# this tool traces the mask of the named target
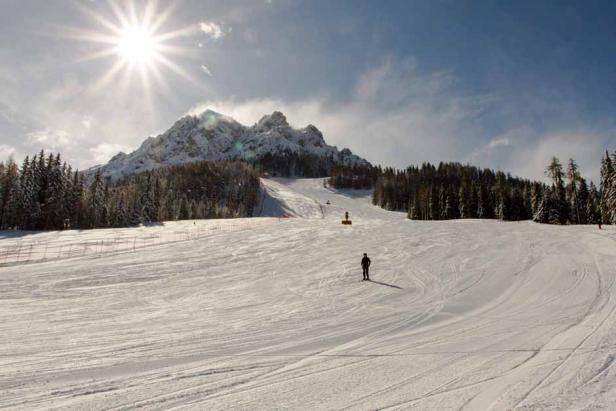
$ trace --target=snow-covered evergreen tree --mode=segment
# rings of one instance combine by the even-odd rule
[[[533,216],[533,220],[537,212],[541,201],[543,196],[543,191],[542,186],[538,183],[534,183],[531,188],[530,197],[531,212]]]
[[[19,182],[18,167],[11,157],[8,161],[5,167],[5,171],[3,176],[2,189],[3,192],[2,197],[2,209],[0,210],[1,226],[6,229],[15,227],[16,219],[15,213],[16,211],[16,203],[22,199],[15,196],[21,196]]]
[[[442,209],[442,219],[449,219],[453,218],[453,201],[454,203],[452,196],[448,191],[445,195],[445,204],[443,208]]]
[[[577,199],[575,204],[577,216],[577,224],[588,224],[588,214],[587,210],[589,198],[589,189],[585,179],[581,175],[578,179]]]
[[[558,158],[553,157],[551,162],[547,168],[546,172],[552,181],[552,186],[550,193],[548,215],[548,219],[551,224],[565,224],[569,219],[569,212],[570,208],[566,198],[566,194],[564,184],[564,175],[561,163],[559,162]]]
[[[469,208],[469,218],[477,218],[478,214],[478,189],[476,184],[472,183],[471,184],[469,194],[468,206]]]
[[[589,191],[588,200],[586,206],[587,224],[597,224],[601,222],[600,201],[600,195],[597,189],[592,181],[589,186]]]
[[[458,198],[459,200],[458,206],[460,218],[470,218],[470,211],[469,200],[468,189],[464,184],[460,186]]]
[[[566,192],[567,203],[571,212],[569,216],[571,224],[582,224],[581,210],[582,206],[579,199],[578,185],[581,178],[578,166],[575,161],[571,158],[568,163],[566,175],[567,179]]]
[[[103,222],[104,207],[105,207],[104,201],[105,191],[104,182],[100,171],[97,171],[89,188],[87,203],[89,214],[89,224],[91,228],[101,227]]]
[[[43,212],[43,229],[62,229],[64,226],[64,221],[67,215],[66,209],[65,196],[66,184],[65,177],[66,168],[62,169],[60,154],[55,156],[49,155],[48,163],[46,171],[47,175],[47,185],[44,195],[46,200]]]
[[[614,172],[613,165],[608,152],[606,150],[605,157],[601,160],[600,177],[600,193],[601,191],[600,207],[601,221],[605,224],[612,224],[613,214],[611,206],[612,201],[611,200],[614,196],[613,184],[614,178]]]
[[[448,213],[446,209],[447,201],[447,197],[445,188],[441,183],[439,190],[439,219],[447,219],[448,217]]]
[[[508,219],[517,221],[518,220],[523,220],[527,218],[525,214],[525,209],[524,198],[521,191],[517,188],[513,188],[509,201],[509,208]]]
[[[429,200],[428,211],[430,220],[436,220],[440,219],[439,200],[439,191],[433,184],[429,190]]]
[[[544,224],[549,222],[549,200],[551,194],[549,190],[545,190],[543,195],[540,199],[537,206],[536,210],[533,216],[533,221],[540,223],[544,223]]]
[[[413,201],[409,204],[408,218],[412,220],[417,220],[419,219],[419,215],[416,203]]]

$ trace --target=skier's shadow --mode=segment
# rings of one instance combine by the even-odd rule
[[[368,281],[377,284],[393,288],[402,290],[403,288],[398,286],[381,282],[370,279],[371,280],[366,280]]]

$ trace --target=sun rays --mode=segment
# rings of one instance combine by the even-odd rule
[[[64,36],[92,44],[94,50],[80,58],[80,62],[99,60],[108,61],[109,67],[100,78],[95,81],[94,88],[99,89],[113,86],[125,91],[139,83],[149,100],[154,86],[163,91],[170,89],[165,81],[166,71],[197,84],[196,80],[179,64],[172,60],[188,57],[191,49],[179,45],[180,39],[194,33],[197,27],[193,26],[170,30],[164,30],[178,2],[169,2],[165,9],[159,11],[157,1],[149,1],[139,8],[133,0],[118,2],[109,0],[104,9],[96,9],[83,5],[77,5],[97,26],[92,29],[79,29],[65,28]]]
[[[118,39],[116,50],[121,58],[130,64],[146,65],[151,64],[153,60],[159,52],[159,41],[147,30],[141,27],[125,27]]]

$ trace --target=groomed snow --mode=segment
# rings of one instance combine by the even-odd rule
[[[202,227],[196,236],[145,244],[132,250],[108,250],[56,258],[48,262],[0,267],[0,408],[21,410],[52,409],[377,409],[616,409],[616,300],[614,293],[616,258],[616,230],[588,226],[554,227],[525,222],[474,221],[411,222],[401,213],[388,212],[370,205],[369,192],[335,192],[323,187],[322,179],[265,181],[269,199],[262,215],[288,214],[296,217],[172,223],[135,229],[30,234],[16,237],[0,232],[0,250],[26,240],[42,248],[47,241],[80,242],[152,234],[165,238]],[[372,260],[371,282],[362,282],[359,261],[366,251]],[[345,210],[350,211],[353,226],[339,224]]]

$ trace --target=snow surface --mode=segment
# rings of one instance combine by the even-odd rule
[[[121,231],[144,233],[184,232],[199,225],[222,228],[192,239],[147,245],[129,252],[101,252],[40,263],[0,267],[0,408],[15,409],[343,409],[616,409],[616,300],[614,296],[616,257],[616,229],[586,226],[556,227],[531,223],[467,220],[418,223],[370,205],[369,192],[337,192],[323,187],[322,179],[264,181],[270,201],[262,213],[296,215],[292,218],[261,218],[200,222],[181,222]],[[1,236],[0,247],[20,241],[81,241],[118,236],[118,229]],[[371,282],[362,282],[359,261],[365,251],[372,260]],[[345,210],[350,211],[353,226],[339,224]]]

